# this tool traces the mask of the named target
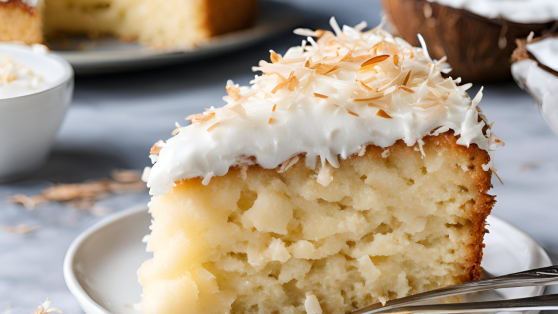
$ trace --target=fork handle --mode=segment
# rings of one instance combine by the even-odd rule
[[[424,301],[469,293],[504,288],[535,286],[544,286],[558,283],[558,266],[553,266],[530,270],[467,283],[443,288],[389,301],[384,307],[378,303],[362,308],[351,313],[352,314],[366,314],[379,313],[388,310],[393,310],[402,306]]]
[[[432,305],[406,306],[400,307],[394,310],[384,310],[374,313],[456,313],[479,313],[507,311],[509,312],[535,310],[554,310],[558,309],[558,294],[551,294],[553,295],[548,295],[525,298],[520,299],[504,300],[464,303],[440,304]]]

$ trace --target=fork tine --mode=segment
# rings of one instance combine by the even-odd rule
[[[452,313],[456,314],[465,313],[493,312],[508,311],[508,312],[536,310],[554,310],[558,309],[558,294],[553,294],[551,295],[539,296],[526,298],[506,300],[488,301],[481,302],[459,303],[427,305],[407,306],[400,307],[395,310],[384,310],[374,313]]]
[[[350,314],[364,314],[379,313],[388,310],[394,310],[404,306],[420,302],[469,293],[496,289],[505,288],[533,286],[544,286],[558,283],[558,266],[550,266],[496,277],[484,279],[459,285],[447,287],[389,301],[384,307],[380,303],[373,304],[355,311]]]

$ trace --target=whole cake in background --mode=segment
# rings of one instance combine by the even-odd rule
[[[531,35],[527,40],[517,40],[518,47],[514,52],[512,59],[512,72],[515,79],[519,85],[533,96],[539,105],[539,108],[543,116],[554,132],[558,135],[558,34],[536,38]]]
[[[137,271],[143,290],[142,310],[145,314],[198,313],[309,313],[346,313],[369,304],[478,279],[480,275],[486,220],[495,201],[489,192],[493,170],[490,154],[500,143],[478,107],[482,91],[472,101],[465,91],[472,86],[442,75],[450,68],[441,60],[432,60],[425,47],[416,48],[378,27],[364,32],[366,24],[340,28],[332,17],[332,31],[299,29],[294,32],[308,37],[300,46],[292,47],[283,56],[271,50],[270,62],[262,61],[253,70],[264,73],[255,77],[250,86],[240,86],[229,81],[226,86],[225,106],[188,117],[192,125],[176,128],[173,138],[155,144],[150,152],[154,166],[143,173],[153,196],[149,206],[153,217],[152,231],[146,247],[155,254]]]
[[[508,80],[512,77],[509,60],[516,46],[514,41],[518,38],[525,38],[532,30],[537,37],[556,30],[555,24],[558,20],[558,1],[554,0],[382,0],[383,6],[398,32],[412,44],[418,44],[417,33],[421,34],[429,44],[431,55],[436,58],[446,56],[453,69],[452,74],[456,77],[462,77],[464,81],[479,82],[490,82]]]
[[[257,0],[167,0],[163,1],[155,0],[0,0],[0,41],[15,41],[29,44],[42,42],[45,36],[76,35],[85,35],[93,37],[112,35],[128,40],[135,40],[156,48],[187,48],[205,41],[213,36],[249,27],[254,24],[257,14]]]

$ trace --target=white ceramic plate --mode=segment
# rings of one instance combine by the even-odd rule
[[[144,205],[112,215],[99,222],[84,232],[74,240],[67,253],[64,264],[64,274],[67,285],[87,314],[136,314],[141,313],[132,306],[140,301],[141,287],[137,280],[136,271],[145,259],[151,258],[151,254],[146,252],[142,238],[149,233],[151,218]],[[550,266],[551,260],[541,246],[525,233],[503,220],[496,217],[488,217],[490,233],[485,236],[486,247],[482,266],[493,275],[500,275],[535,268]],[[499,298],[512,298],[542,295],[545,287],[528,287],[501,290],[497,292],[483,292],[467,298],[467,300],[491,300]]]
[[[229,52],[258,42],[283,31],[291,30],[302,21],[302,15],[289,5],[276,2],[261,1],[258,20],[255,26],[251,28],[214,37],[209,42],[189,50],[173,51],[164,51],[152,49],[137,43],[121,41],[115,38],[68,38],[48,41],[48,44],[52,51],[67,60],[74,68],[76,74],[90,74],[109,73],[140,69],[151,68],[195,60]]]

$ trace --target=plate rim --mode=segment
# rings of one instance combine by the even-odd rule
[[[75,297],[82,308],[92,308],[100,314],[115,314],[110,312],[105,308],[92,299],[79,282],[74,271],[73,264],[76,253],[82,244],[93,234],[111,224],[117,221],[124,219],[129,216],[142,212],[149,212],[148,206],[144,204],[139,204],[112,214],[104,218],[87,228],[74,239],[68,249],[64,259],[63,268],[63,273],[66,284],[71,293]],[[544,247],[524,231],[506,220],[494,215],[490,215],[487,219],[488,224],[488,219],[497,221],[502,224],[520,234],[533,245],[542,253],[543,263],[547,264],[551,266],[552,262]],[[546,287],[541,287],[540,295],[543,295]]]

